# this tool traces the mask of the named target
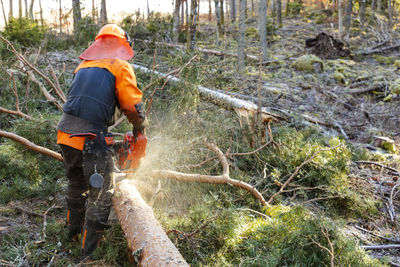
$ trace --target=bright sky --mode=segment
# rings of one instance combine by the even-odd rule
[[[144,11],[147,13],[147,1],[151,11],[166,13],[171,13],[173,9],[173,0],[106,0],[107,12],[109,20],[114,21],[119,21],[128,14],[133,14],[136,10]],[[71,10],[72,6],[72,0],[42,0],[41,1],[45,19],[51,22],[54,22],[58,20],[59,4],[61,1],[63,12],[67,12]],[[91,13],[92,7],[92,0],[81,0],[81,6],[83,15]],[[39,20],[39,0],[34,0],[34,9],[35,17]],[[18,0],[13,0],[13,15],[18,16]],[[6,16],[8,16],[9,10],[9,0],[3,0],[4,7]],[[100,11],[100,4],[101,0],[94,0],[95,5]],[[1,13],[0,25],[4,24],[3,14]],[[23,14],[25,14],[24,0],[23,3]],[[28,6],[31,1],[32,0],[28,0]]]

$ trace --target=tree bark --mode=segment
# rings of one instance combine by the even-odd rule
[[[0,0],[1,2],[3,16],[6,28],[8,24],[7,23],[7,18],[5,12],[3,1],[4,0]]]
[[[230,0],[230,16],[231,22],[234,22],[236,19],[236,4],[235,0]]]
[[[184,18],[185,20],[184,13],[184,5],[182,1],[181,4],[181,16],[180,14],[181,20],[181,24],[182,26],[185,25],[185,21]]]
[[[28,5],[27,0],[24,0],[25,6],[25,18],[28,18]]]
[[[259,25],[260,45],[260,55],[264,61],[267,60],[267,45],[266,30],[267,4],[267,0],[260,0],[259,3]]]
[[[107,24],[108,23],[107,12],[106,4],[106,0],[101,0],[101,4],[100,17],[100,24],[103,25]]]
[[[389,27],[391,27],[393,23],[392,19],[393,15],[392,12],[393,14],[392,5],[392,0],[388,0],[388,11],[389,23]]]
[[[366,4],[366,0],[360,0],[360,18],[361,26],[364,26],[365,20],[365,12]]]
[[[63,1],[59,0],[59,25],[60,33],[62,33],[62,2]]]
[[[377,0],[376,5],[377,5],[376,8],[377,12],[380,13],[382,8],[382,0]]]
[[[221,21],[220,11],[219,4],[219,0],[214,0],[215,8],[216,21],[217,25],[216,30],[216,45],[219,46],[220,44],[220,37],[222,32]]]
[[[34,4],[34,0],[31,0],[29,8],[29,18],[32,20],[34,20],[33,8]]]
[[[80,0],[72,0],[73,18],[73,23],[74,33],[75,35],[79,33],[79,27],[81,19],[81,15]]]
[[[173,41],[174,43],[178,43],[179,31],[179,14],[181,2],[181,0],[175,0],[175,4],[173,18]]]
[[[211,0],[209,0],[208,3],[209,3],[208,16],[208,20],[211,21],[212,17],[212,9]]]
[[[140,261],[140,266],[189,266],[181,255],[177,249],[169,239],[159,223],[156,219],[152,210],[143,200],[131,181],[125,179],[117,184],[113,199],[113,207],[119,219],[122,228],[124,232],[130,248],[139,255]]]
[[[9,0],[9,13],[8,17],[9,15],[9,21],[12,17],[13,19],[13,0]]]
[[[224,16],[224,1],[222,0],[220,0],[220,6],[219,4],[220,12],[220,17],[221,31],[222,35],[224,32],[224,23],[225,25]]]
[[[190,29],[188,32],[188,48],[189,50],[193,50],[195,46],[196,41],[196,37],[197,15],[197,0],[191,0],[190,22]]]
[[[22,0],[19,0],[18,15],[19,18],[22,18],[23,14],[23,9]]]
[[[351,19],[353,8],[353,0],[347,0],[346,10],[345,25],[345,33],[344,31],[345,36],[345,40],[348,40],[350,36],[350,29],[352,20]]]
[[[44,26],[44,24],[43,11],[41,3],[41,0],[39,0],[40,17],[41,25],[43,28]]]
[[[95,0],[92,0],[92,17],[93,23],[96,23],[96,13],[97,13],[96,11]]]
[[[239,25],[239,34],[238,53],[238,69],[239,73],[243,73],[243,70],[245,66],[245,53],[244,49],[245,45],[245,20],[246,4],[246,0],[240,0],[240,5],[239,10],[240,8]]]
[[[276,0],[276,11],[277,21],[278,27],[281,27],[282,25],[282,5],[281,0]]]
[[[343,1],[345,0],[338,0],[338,29],[339,33],[338,39],[340,39],[340,41],[343,37]]]

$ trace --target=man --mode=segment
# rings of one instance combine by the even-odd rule
[[[133,68],[128,62],[134,55],[128,35],[118,26],[114,24],[108,24],[102,28],[96,37],[94,43],[78,57],[83,60],[74,72],[74,78],[68,93],[67,100],[63,107],[63,114],[59,122],[57,142],[61,147],[68,180],[68,187],[66,195],[67,207],[67,220],[68,236],[72,241],[77,239],[82,230],[81,248],[84,255],[91,255],[96,248],[103,232],[106,228],[113,194],[113,182],[110,176],[114,166],[111,152],[107,145],[106,139],[107,129],[113,122],[113,117],[116,106],[123,112],[133,126],[133,134],[143,133],[145,126],[145,118],[141,103],[142,93],[138,88]],[[104,180],[100,188],[94,188],[89,183],[89,177],[94,174],[101,175]]]

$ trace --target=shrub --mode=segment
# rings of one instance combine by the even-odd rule
[[[4,30],[3,35],[11,41],[15,41],[22,45],[26,47],[31,46],[38,46],[41,42],[44,36],[45,28],[39,26],[37,22],[33,20],[26,18],[11,18],[8,23]]]

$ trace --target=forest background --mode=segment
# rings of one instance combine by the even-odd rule
[[[177,1],[170,3],[172,14],[154,12],[150,1],[142,11],[126,10],[122,17],[110,17],[106,0],[93,2],[84,10],[79,0],[71,0],[71,8],[65,8],[62,1],[52,1],[61,7],[45,18],[41,0],[1,1],[4,28],[0,37],[0,236],[0,266],[68,266],[72,265],[129,266],[140,260],[129,249],[117,217],[112,213],[111,227],[91,263],[79,263],[79,247],[66,241],[63,195],[67,184],[62,163],[43,154],[58,152],[55,127],[80,54],[93,40],[101,25],[113,21],[122,26],[135,41],[135,57],[133,61],[139,86],[144,91],[144,100],[149,119],[147,156],[131,179],[187,262],[195,266],[400,266],[399,201],[399,122],[400,118],[399,1],[386,0],[288,1],[275,0]],[[121,118],[111,131],[121,133],[131,130],[128,123]],[[183,182],[170,171],[195,174],[192,182]],[[230,181],[215,185],[207,177],[221,176],[228,174]],[[33,144],[49,149],[39,151]]]

